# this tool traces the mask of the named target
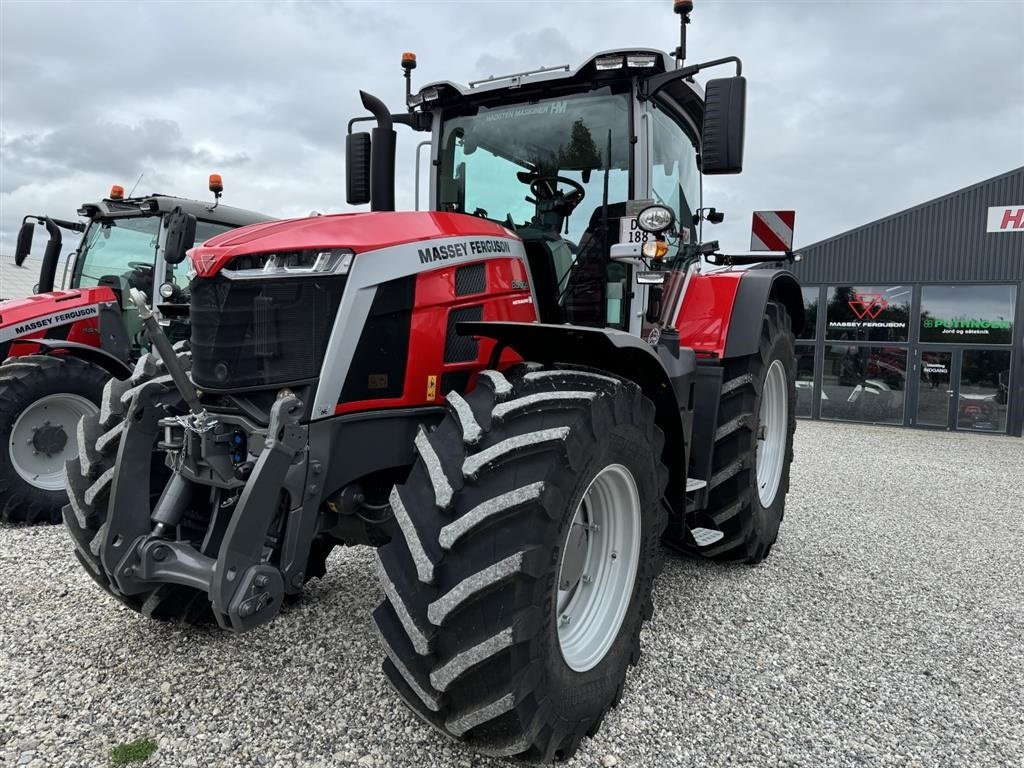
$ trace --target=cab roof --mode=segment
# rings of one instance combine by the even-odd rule
[[[466,85],[447,80],[430,83],[419,90],[416,96],[423,99],[422,108],[428,110],[463,104],[521,101],[545,97],[551,90],[589,85],[594,86],[660,74],[677,68],[674,56],[660,50],[651,48],[619,48],[595,53],[575,68],[567,64],[471,81]],[[699,127],[702,121],[704,92],[702,87],[691,78],[681,78],[662,88],[659,100],[669,100],[689,115]],[[653,66],[599,70],[596,63],[600,59],[620,57],[625,61],[629,55],[654,57]],[[436,98],[425,99],[436,94]]]
[[[159,213],[168,213],[179,207],[186,213],[194,215],[198,219],[237,227],[274,220],[271,216],[256,212],[221,204],[214,206],[213,202],[196,200],[155,193],[150,195],[128,198],[121,200],[108,199],[83,204],[78,213],[89,218],[121,217]]]

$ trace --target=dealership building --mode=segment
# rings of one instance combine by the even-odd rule
[[[1020,436],[1024,427],[1024,167],[796,250],[804,257],[792,267],[802,282],[808,323],[798,342],[798,415],[807,418]]]

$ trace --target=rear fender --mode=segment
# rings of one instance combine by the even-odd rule
[[[684,509],[688,443],[690,438],[692,391],[696,368],[695,356],[690,349],[680,349],[677,357],[664,345],[653,347],[637,337],[614,329],[532,323],[500,322],[464,322],[457,325],[458,334],[493,339],[498,343],[491,360],[496,360],[503,347],[509,347],[526,360],[549,365],[558,363],[582,366],[602,370],[635,382],[654,404],[656,411],[655,419],[665,438],[662,460],[669,469],[670,479],[666,495],[671,506],[680,512]]]

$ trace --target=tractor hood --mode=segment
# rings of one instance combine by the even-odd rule
[[[94,288],[56,291],[0,302],[0,343],[53,327],[96,316],[100,304],[117,300],[113,292],[108,286]]]
[[[503,226],[482,218],[462,214],[431,212],[371,212],[328,215],[271,222],[249,226],[219,235],[189,252],[196,275],[200,277],[214,276],[229,262],[237,256],[325,249],[349,249],[356,254],[399,245],[442,238],[478,236],[519,240],[518,236]]]

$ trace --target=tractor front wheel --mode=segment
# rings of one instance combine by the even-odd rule
[[[402,698],[422,719],[483,753],[543,761],[569,758],[621,696],[628,667],[640,658],[640,626],[652,613],[651,587],[661,564],[660,538],[667,522],[661,500],[669,473],[660,461],[663,436],[654,423],[654,406],[634,384],[595,371],[523,367],[511,374],[485,371],[469,395],[448,394],[448,414],[432,432],[421,431],[416,440],[417,460],[406,483],[392,491],[391,504],[401,534],[378,550],[379,574],[386,598],[374,613],[387,656],[383,670]]]
[[[67,500],[65,485],[65,462],[76,456],[77,446],[75,437],[79,419],[98,412],[101,394],[109,373],[78,358],[67,356],[31,355],[10,359],[0,367],[0,520],[13,523],[60,523],[61,509]]]
[[[133,391],[162,375],[169,381],[164,364],[152,354],[146,354],[137,363],[131,377],[123,381],[110,379],[104,388],[99,412],[82,419],[77,430],[77,455],[67,462],[68,503],[63,510],[63,519],[74,544],[77,558],[88,574],[99,586],[129,608],[153,619],[170,620],[188,624],[210,622],[212,615],[206,595],[192,588],[166,583],[142,595],[121,595],[100,560],[100,546],[105,536],[111,491],[120,469],[117,463],[118,451]],[[169,477],[162,453],[154,452],[150,464],[150,489],[159,493]],[[189,518],[178,528],[183,536],[201,539],[203,531],[191,526]],[[187,370],[190,366],[190,356],[184,352],[179,354],[178,361]]]

